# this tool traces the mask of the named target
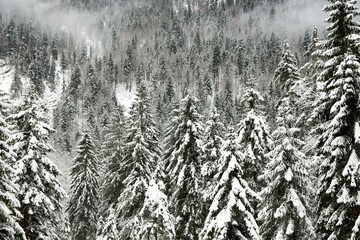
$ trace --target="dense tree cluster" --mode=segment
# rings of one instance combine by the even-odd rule
[[[251,12],[259,6],[269,11],[269,22],[276,16],[275,7],[286,1],[233,1],[201,0],[189,2],[177,1],[79,1],[63,0],[64,8],[76,8],[93,13],[102,9],[128,9],[120,18],[114,11],[107,11],[109,16],[96,15],[96,27],[103,39],[101,51],[76,41],[69,32],[45,29],[33,20],[27,21],[14,16],[0,17],[0,57],[15,67],[8,95],[0,93],[0,239],[7,239],[145,240],[252,239],[349,239],[360,239],[359,162],[360,127],[359,123],[360,25],[356,20],[359,13],[355,0],[329,0],[323,10],[329,14],[327,36],[322,36],[316,27],[301,36],[299,42],[285,40],[281,33],[265,31]],[[53,146],[59,151],[74,157],[70,172],[71,181],[70,196],[65,212],[61,207],[66,194],[58,179],[61,174],[52,158]],[[119,89],[137,93],[129,110],[119,102]],[[51,112],[41,99],[54,92],[60,95]],[[240,14],[249,14],[248,22],[237,29],[233,23]]]

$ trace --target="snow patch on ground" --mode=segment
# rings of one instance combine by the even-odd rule
[[[52,152],[48,154],[48,156],[56,165],[58,167],[62,174],[61,176],[58,176],[58,178],[63,188],[64,188],[68,195],[69,195],[70,186],[71,184],[70,177],[70,173],[72,161],[74,157],[74,156],[69,153],[62,151],[58,151]],[[67,202],[68,199],[64,199],[65,201],[63,202]]]
[[[14,75],[14,68],[6,64],[5,61],[1,60],[0,61],[0,89],[4,92],[9,94],[12,82]]]
[[[136,87],[131,88],[134,89],[130,92],[126,89],[125,84],[118,84],[116,88],[116,96],[118,103],[124,106],[127,113],[130,108],[131,108],[132,104],[135,100],[136,94]]]
[[[12,65],[7,64],[7,62],[1,59],[0,60],[0,90],[9,95],[10,97],[11,91],[11,85],[13,81],[15,72],[15,67],[11,66]],[[26,77],[20,76],[20,80],[21,80],[23,86],[26,86],[28,81]],[[21,100],[22,99],[18,99],[18,100],[12,102],[15,104]],[[23,91],[22,95],[25,93],[24,90]]]

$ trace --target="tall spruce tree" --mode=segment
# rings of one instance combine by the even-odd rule
[[[200,181],[201,173],[201,166],[202,148],[201,137],[203,130],[203,126],[200,115],[197,111],[197,100],[193,97],[188,95],[181,100],[180,107],[172,111],[172,118],[169,126],[166,132],[166,137],[164,142],[166,151],[164,157],[167,175],[169,183],[170,209],[176,220],[175,226],[177,239],[198,239],[199,232],[202,226],[203,218],[201,214],[202,203],[201,200],[201,185]]]
[[[235,138],[235,134],[229,134],[221,149],[220,167],[218,172],[215,177],[218,183],[216,186],[212,195],[213,200],[206,219],[204,227],[201,233],[201,239],[205,240],[216,239],[222,240],[229,239],[261,239],[259,233],[259,228],[254,217],[254,211],[249,201],[248,197],[258,198],[257,194],[251,189],[246,181],[242,178],[243,171],[241,166],[245,156],[240,151],[240,147]]]
[[[136,100],[133,104],[130,112],[129,127],[129,131],[126,137],[124,151],[121,166],[121,171],[126,175],[122,183],[124,185],[119,197],[116,211],[118,215],[119,227],[119,239],[131,239],[135,238],[139,230],[140,218],[140,212],[143,206],[147,189],[152,176],[156,168],[157,163],[160,159],[161,151],[158,140],[158,134],[152,113],[147,91],[143,82],[137,88]]]
[[[30,92],[16,113],[10,116],[10,120],[14,123],[16,130],[12,138],[13,148],[16,155],[16,170],[17,168],[16,182],[20,187],[18,194],[18,198],[21,202],[20,210],[23,217],[20,223],[28,240],[43,239],[63,239],[60,233],[63,229],[63,221],[61,215],[61,211],[62,207],[60,202],[62,198],[66,197],[66,193],[57,179],[61,173],[51,159],[46,155],[54,149],[48,143],[50,135],[54,130],[47,124],[47,120],[45,116],[45,107],[37,98],[32,87]]]
[[[305,54],[306,58],[308,58],[308,62],[299,70],[304,73],[304,77],[299,87],[298,92],[302,92],[298,101],[300,115],[299,116],[299,123],[303,129],[303,135],[308,138],[308,145],[312,145],[304,147],[308,150],[309,148],[311,149],[314,143],[312,134],[306,134],[310,132],[311,124],[309,124],[308,119],[312,112],[314,103],[318,97],[318,93],[316,90],[316,80],[319,75],[319,70],[324,63],[320,55],[321,51],[319,51],[319,43],[318,30],[314,25],[311,41],[307,47],[307,50]]]
[[[232,90],[232,87],[230,79],[227,79],[225,83],[225,86],[223,96],[223,115],[224,121],[225,123],[234,124],[234,102]]]
[[[90,134],[85,132],[78,143],[77,155],[72,165],[70,173],[71,179],[71,189],[70,187],[71,194],[69,204],[67,210],[69,217],[71,232],[71,239],[76,240],[81,240],[96,239],[97,227],[97,218],[99,202],[99,196],[98,192],[99,188],[99,171],[100,165],[96,151],[96,147]]]
[[[20,97],[22,92],[22,84],[19,73],[18,66],[15,67],[13,82],[12,80],[12,82],[10,92],[11,90],[11,97],[14,98]]]
[[[145,195],[145,200],[142,208],[140,212],[140,229],[138,234],[137,239],[142,240],[151,240],[164,239],[171,240],[175,239],[175,229],[174,225],[175,219],[169,211],[168,199],[165,193],[165,186],[163,182],[160,178],[155,176],[154,179],[150,180],[148,188]]]
[[[8,105],[5,99],[5,95],[0,90],[0,238],[5,240],[9,240],[14,239],[16,235],[20,237],[25,238],[23,230],[19,223],[21,216],[19,209],[20,203],[16,195],[19,190],[19,186],[14,182],[14,176],[16,172],[14,168],[15,159],[14,154],[11,149],[8,143],[12,133],[9,125],[6,120],[6,116],[8,113]]]
[[[286,39],[283,45],[283,50],[282,57],[277,69],[275,70],[274,77],[274,82],[281,88],[283,92],[288,92],[293,85],[298,83],[298,81],[300,78],[299,70],[297,66],[297,61],[295,57],[291,52],[289,44]]]
[[[202,175],[207,179],[213,178],[217,171],[219,161],[221,153],[221,147],[224,141],[223,137],[226,130],[224,124],[219,120],[220,116],[217,112],[216,107],[213,107],[212,111],[207,122],[206,121],[203,140],[203,145],[204,153],[203,158]]]
[[[319,53],[325,62],[317,79],[318,85],[319,97],[310,120],[318,123],[314,131],[320,134],[316,148],[317,155],[321,161],[319,169],[319,184],[317,192],[317,215],[316,230],[320,239],[360,239],[360,204],[358,200],[360,183],[359,179],[359,157],[356,153],[355,127],[359,114],[358,110],[359,92],[359,54],[358,50],[360,35],[360,25],[354,18],[360,14],[354,0],[329,0],[329,4],[322,9],[331,16],[325,20],[330,24],[327,28],[329,32],[327,39],[319,43]]]
[[[259,177],[263,172],[268,161],[266,155],[271,148],[272,142],[270,135],[269,128],[263,111],[264,109],[264,99],[259,92],[260,91],[255,90],[255,80],[251,77],[247,81],[244,93],[242,97],[241,102],[245,112],[244,119],[239,123],[238,136],[237,140],[241,143],[243,151],[245,156],[243,168],[244,172],[243,178],[247,181],[252,189],[258,192],[265,186],[264,180],[260,180]]]
[[[219,166],[219,161],[221,154],[221,148],[224,141],[223,137],[226,131],[224,124],[220,121],[220,116],[217,112],[214,105],[208,120],[205,125],[205,128],[203,138],[203,149],[204,153],[202,157],[202,167],[201,169],[203,190],[203,194],[202,198],[204,203],[202,207],[203,207],[204,215],[207,215],[212,201],[212,194],[216,185],[216,181],[215,176],[218,170]]]
[[[308,198],[310,191],[308,188],[309,184],[309,176],[307,166],[307,161],[306,155],[300,151],[304,143],[299,134],[301,130],[298,128],[296,123],[298,115],[296,104],[299,96],[295,91],[297,81],[299,81],[297,68],[295,58],[289,49],[289,45],[285,42],[283,56],[278,68],[275,72],[274,81],[277,81],[282,90],[282,97],[278,104],[276,118],[276,129],[272,135],[274,142],[274,148],[267,154],[270,159],[262,178],[269,181],[269,183],[262,192],[263,201],[260,206],[261,210],[259,214],[259,219],[262,223],[261,228],[261,236],[263,240],[280,239],[311,239],[313,236],[313,229],[310,217],[310,207]]]
[[[114,109],[110,125],[105,136],[105,140],[102,146],[102,154],[104,158],[103,164],[104,166],[104,174],[101,185],[101,204],[100,208],[104,223],[102,225],[100,230],[100,235],[104,239],[117,239],[117,233],[118,231],[115,210],[116,204],[121,192],[124,188],[123,181],[125,178],[127,173],[123,171],[122,166],[123,151],[126,132],[126,122],[124,114],[124,110],[122,106],[119,106]]]

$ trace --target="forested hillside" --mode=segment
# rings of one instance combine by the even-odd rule
[[[360,240],[360,190],[359,159],[360,29],[358,3],[353,0],[31,0],[0,0],[0,239],[73,239],[79,240],[232,239],[342,239]]]

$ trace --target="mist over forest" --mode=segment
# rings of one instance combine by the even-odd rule
[[[360,40],[359,3],[355,0],[0,0],[0,240],[169,240],[301,240],[324,239],[360,240],[360,101]]]

